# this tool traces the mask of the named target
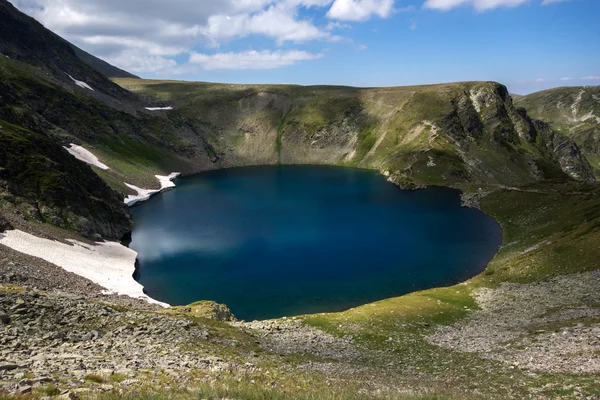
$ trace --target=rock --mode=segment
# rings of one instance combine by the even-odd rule
[[[10,371],[16,369],[20,367],[18,364],[3,362],[4,363],[0,363],[0,371]]]
[[[26,379],[19,381],[17,385],[19,387],[23,387],[32,386],[33,384],[34,383],[30,380]]]
[[[10,319],[9,315],[4,312],[0,311],[0,323],[4,324],[8,324],[10,323]]]
[[[55,399],[66,400],[79,400],[79,398],[74,392],[70,391],[67,391],[62,393]]]
[[[24,385],[26,386],[19,386],[16,392],[15,393],[20,395],[29,394],[32,392],[32,386],[28,385]]]
[[[45,376],[40,376],[33,379],[33,383],[34,385],[39,384],[41,384],[53,382],[53,379],[49,377]]]

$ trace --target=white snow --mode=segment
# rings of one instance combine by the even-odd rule
[[[69,240],[70,244],[37,237],[19,230],[11,230],[0,235],[0,243],[12,249],[44,260],[54,264],[68,271],[88,279],[102,286],[111,292],[145,300],[168,308],[168,304],[154,300],[143,293],[143,287],[132,278],[135,268],[136,252],[116,242],[97,243],[93,246],[74,240]]]
[[[167,176],[163,176],[155,175],[155,176],[159,181],[161,185],[161,190],[168,188],[172,188],[176,186],[173,180],[180,176],[180,173],[171,173],[171,174]]]
[[[139,202],[145,201],[149,199],[152,195],[159,193],[165,189],[172,188],[176,186],[172,181],[178,177],[181,173],[172,173],[167,176],[154,175],[159,181],[161,185],[161,188],[156,190],[152,189],[143,189],[131,184],[125,183],[126,186],[137,192],[137,195],[130,195],[126,197],[124,201],[129,207]]]
[[[129,206],[131,206],[139,202],[145,201],[149,199],[153,195],[160,192],[160,190],[143,189],[131,184],[126,183],[124,184],[130,188],[138,193],[135,195],[129,195],[125,198],[124,202]]]
[[[77,80],[70,75],[67,76],[71,77],[69,78],[75,82],[75,84],[85,89],[87,89],[93,91],[94,91],[94,89],[86,83],[82,81]]]
[[[170,106],[167,107],[145,107],[146,110],[153,111],[167,110],[171,110],[174,108]]]
[[[63,146],[66,150],[76,158],[88,164],[99,168],[103,170],[107,170],[111,168],[99,161],[99,159],[92,153],[81,146],[71,143],[70,148]]]

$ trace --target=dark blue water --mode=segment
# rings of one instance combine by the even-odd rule
[[[364,170],[314,166],[268,166],[213,171],[178,180],[176,189],[156,196],[146,203],[131,210],[135,221],[131,247],[139,253],[139,269],[137,278],[151,297],[175,305],[182,305],[201,300],[211,300],[227,304],[239,319],[253,320],[310,313],[336,311],[426,288],[457,283],[481,272],[497,251],[501,238],[500,226],[491,218],[478,210],[461,207],[458,191],[445,188],[433,188],[415,191],[401,191],[376,172]]]

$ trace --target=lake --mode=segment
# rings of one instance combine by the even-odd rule
[[[501,240],[501,229],[495,220],[478,210],[461,207],[459,191],[446,188],[431,188],[413,191],[401,190],[375,171],[321,166],[266,166],[217,170],[179,179],[175,189],[158,195],[131,210],[134,222],[130,247],[139,253],[136,277],[151,297],[175,305],[184,305],[200,300],[213,300],[227,305],[238,319],[253,320],[312,313],[340,311],[359,305],[424,289],[461,282],[482,272],[498,250]]]

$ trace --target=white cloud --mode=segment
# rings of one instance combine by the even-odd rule
[[[327,31],[339,30],[346,29],[351,29],[351,25],[344,23],[343,23],[336,21],[332,21],[328,23],[325,29]]]
[[[571,0],[543,0],[542,3],[542,5],[548,5],[563,2],[569,1]]]
[[[534,81],[537,82],[544,82],[547,81],[543,78],[538,78]]]
[[[134,50],[126,50],[115,55],[107,57],[106,60],[110,63],[118,66],[130,72],[137,73],[150,73],[148,74],[167,76],[183,73],[175,60],[155,55],[153,56],[138,52]]]
[[[289,6],[285,4],[271,6],[265,10],[255,14],[241,14],[233,16],[223,15],[215,15],[210,17],[205,27],[198,27],[197,32],[205,36],[215,44],[226,39],[226,41],[251,35],[261,35],[273,38],[280,45],[287,41],[299,43],[319,39],[333,39],[332,34],[313,25],[311,21],[297,19],[296,10],[290,10]]]
[[[192,64],[199,64],[204,70],[249,69],[270,69],[293,65],[297,62],[322,58],[324,54],[314,54],[303,51],[296,50],[284,51],[281,50],[275,51],[264,50],[266,51],[248,51],[236,53],[233,52],[212,54],[192,53],[189,62]]]
[[[570,81],[574,79],[575,78],[569,77],[563,77],[559,79],[561,80],[559,81]]]
[[[434,9],[445,11],[462,6],[472,6],[479,11],[484,11],[494,9],[500,7],[515,7],[521,5],[530,1],[531,0],[427,0],[424,5],[425,8]]]
[[[581,80],[600,80],[600,76],[585,76],[587,77],[582,77]]]
[[[394,0],[335,0],[327,14],[328,17],[332,19],[350,21],[364,21],[374,16],[378,16],[382,18],[386,18],[390,16],[393,10]]]
[[[332,33],[334,29],[344,29],[350,26],[334,22],[326,26],[319,26],[312,20],[303,16],[302,9],[316,9],[323,17],[335,0],[182,0],[102,0],[11,0],[18,8],[42,22],[45,26],[82,48],[120,67],[137,73],[168,74],[184,73],[199,67],[180,64],[173,60],[174,56],[193,53],[203,47],[218,47],[225,43],[252,36],[268,37],[277,47],[288,43],[305,43],[317,40],[339,43],[343,38]],[[270,55],[281,56],[280,64],[291,54],[300,57],[299,53],[272,51]],[[272,59],[270,65],[278,65]]]

